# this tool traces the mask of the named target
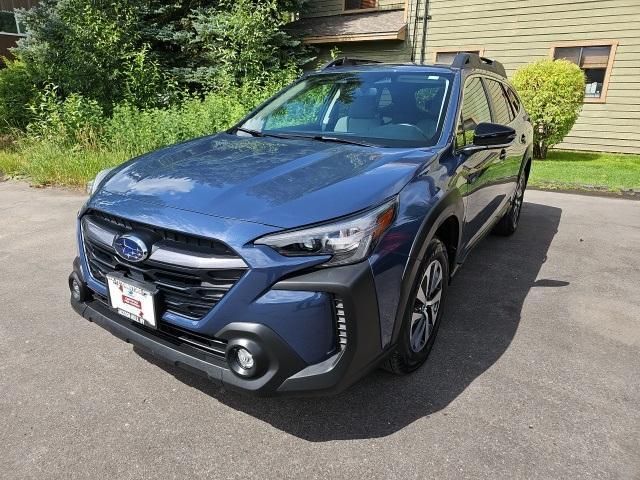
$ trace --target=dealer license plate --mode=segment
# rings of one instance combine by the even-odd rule
[[[111,306],[118,311],[119,314],[138,323],[155,328],[157,327],[156,310],[156,300],[157,290],[154,286],[133,280],[117,274],[109,274],[107,277]]]

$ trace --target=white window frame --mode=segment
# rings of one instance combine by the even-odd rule
[[[0,31],[0,35],[13,36],[20,37],[24,37],[26,36],[26,32],[21,32],[20,24],[17,17],[15,10],[0,10],[0,13],[9,13],[13,14],[15,25],[16,23],[16,29],[18,33],[10,32]]]

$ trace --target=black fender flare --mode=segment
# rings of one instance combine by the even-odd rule
[[[453,217],[457,219],[459,228],[456,252],[460,251],[462,240],[462,230],[464,215],[464,203],[462,195],[458,189],[453,189],[438,202],[427,214],[412,245],[410,253],[405,268],[392,334],[390,345],[395,345],[398,339],[406,308],[407,300],[429,242],[448,218]],[[455,264],[455,259],[450,259],[450,263]]]

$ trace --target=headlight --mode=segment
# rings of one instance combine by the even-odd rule
[[[87,187],[87,191],[91,196],[97,191],[105,177],[113,170],[113,168],[109,168],[101,171],[97,174],[93,181],[88,182]]]
[[[257,239],[254,243],[271,247],[281,254],[287,256],[301,256],[330,255],[333,257],[323,266],[331,266],[355,263],[367,257],[371,252],[384,232],[390,227],[395,218],[397,207],[397,200],[395,199],[367,212],[327,224],[309,228],[270,235]]]

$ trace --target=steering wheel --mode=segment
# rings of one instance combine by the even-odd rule
[[[429,140],[431,139],[424,131],[415,125],[407,123],[401,123],[395,125],[406,127],[410,127],[418,132],[424,139]]]

